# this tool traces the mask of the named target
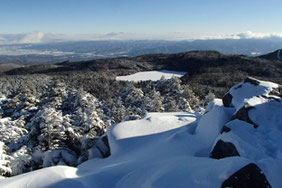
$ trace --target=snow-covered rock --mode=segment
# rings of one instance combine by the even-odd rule
[[[206,112],[201,118],[196,129],[196,134],[197,134],[202,137],[202,140],[208,142],[206,143],[210,143],[217,137],[225,123],[227,123],[231,119],[234,112],[234,109],[232,109],[226,108],[221,105],[216,103],[217,102],[212,102],[212,107],[209,106],[209,111],[206,111]]]
[[[235,107],[237,110],[242,107],[242,106],[245,102],[245,100],[249,99],[255,96],[266,96],[275,97],[275,95],[272,95],[278,92],[281,97],[281,88],[282,87],[277,84],[271,82],[261,81],[254,78],[248,77],[242,82],[238,84],[231,88],[227,94],[223,97],[223,103],[225,107]]]
[[[223,158],[236,155],[252,160],[262,171],[266,175],[267,179],[273,187],[278,187],[282,183],[281,179],[277,179],[278,174],[282,175],[282,130],[282,100],[279,94],[281,86],[277,84],[251,79],[246,79],[245,81],[231,89],[226,96],[230,94],[232,98],[227,106],[234,107],[236,111],[233,116],[232,120],[225,124],[225,129],[215,140],[213,149],[211,153],[211,157],[216,158]],[[225,105],[226,103],[226,97],[225,99]]]

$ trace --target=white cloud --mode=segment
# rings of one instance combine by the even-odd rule
[[[282,34],[276,33],[267,34],[263,33],[257,33],[249,31],[246,32],[237,34],[237,36],[241,38],[242,39],[250,39],[254,38],[258,39],[267,38],[272,38],[276,37],[278,38],[282,38]]]
[[[38,43],[58,42],[67,41],[75,41],[98,40],[184,40],[189,39],[190,34],[184,33],[157,33],[153,34],[143,33],[131,33],[119,32],[115,33],[87,34],[67,34],[47,33],[45,34],[41,32],[31,32],[33,33],[19,34],[11,34],[1,35],[0,33],[0,44],[15,44]]]
[[[249,31],[246,32],[228,35],[211,35],[205,36],[201,35],[201,36],[194,34],[181,32],[165,33],[156,33],[152,34],[146,33],[131,33],[119,32],[115,33],[93,34],[67,34],[47,33],[45,34],[41,32],[36,32],[21,34],[10,34],[0,35],[0,44],[14,44],[37,43],[57,42],[68,41],[74,41],[97,40],[184,40],[207,39],[261,39],[282,38],[282,34],[276,33],[257,33]]]
[[[18,42],[21,43],[38,43],[42,42],[43,36],[44,38],[44,33],[40,32],[31,32],[33,33],[29,33],[23,36]]]
[[[282,33],[258,33],[250,31],[248,31],[244,32],[230,35],[222,35],[212,36],[204,37],[204,39],[263,39],[278,38],[282,38]]]

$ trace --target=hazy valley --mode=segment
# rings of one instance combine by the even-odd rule
[[[49,42],[18,44],[0,44],[0,63],[6,63],[37,64],[48,64],[57,63],[65,61],[82,61],[96,59],[118,57],[132,57],[146,54],[165,53],[178,53],[196,50],[214,50],[226,55],[231,54],[238,54],[252,56],[257,56],[269,53],[281,47],[282,38],[277,37],[258,39],[260,38],[225,39],[212,39],[190,40],[173,41],[157,40],[105,40],[95,41]]]

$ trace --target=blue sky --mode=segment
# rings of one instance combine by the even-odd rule
[[[282,26],[281,22],[282,14],[282,0],[44,0],[0,0],[0,34],[25,33],[36,31],[47,33],[106,33],[115,32],[138,33],[157,33],[184,32],[197,35],[230,34],[248,31],[263,33],[282,33]]]

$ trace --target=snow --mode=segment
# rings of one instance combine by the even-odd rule
[[[11,118],[7,117],[5,118],[0,118],[0,124],[4,124],[9,122],[10,120],[11,122]]]
[[[235,172],[250,162],[248,159],[238,157],[228,158],[221,160],[216,160],[208,158],[208,154],[203,156],[202,151],[206,149],[207,144],[201,140],[204,135],[209,137],[209,135],[201,131],[197,134],[193,134],[198,121],[198,116],[192,113],[150,113],[140,120],[123,122],[112,127],[107,133],[111,150],[111,156],[105,159],[95,158],[83,163],[76,168],[61,166],[46,168],[29,173],[1,180],[0,187],[16,187],[24,185],[28,187],[62,187],[66,186],[70,187],[114,187],[119,188],[146,187],[205,187],[210,186],[215,187],[219,187],[223,181]],[[217,107],[224,109],[224,107]]]
[[[232,101],[232,105],[237,109],[241,108],[242,104],[246,101],[245,100],[252,98],[254,96],[263,95],[268,96],[272,89],[278,87],[278,84],[277,84],[270,82],[262,81],[258,81],[260,82],[259,85],[255,85],[248,82],[242,82],[238,84],[231,88],[229,92],[233,96]]]
[[[93,147],[88,150],[89,158],[89,159],[96,158],[103,158],[103,157],[101,153],[98,149],[97,147]]]
[[[224,108],[223,106],[215,104],[214,102],[213,108],[207,113],[202,116],[200,120],[196,129],[196,133],[201,139],[202,140],[208,143],[212,143],[215,140],[219,133],[222,129],[223,125],[228,122],[231,118],[235,110],[232,108]]]
[[[130,75],[124,76],[120,76],[116,77],[116,80],[123,81],[134,81],[132,82],[146,81],[150,80],[155,81],[159,80],[163,77],[166,79],[170,79],[173,77],[180,77],[184,76],[187,72],[181,72],[165,70],[160,70],[162,71],[148,71],[140,72]]]
[[[231,90],[233,98],[232,102],[238,110],[244,105],[251,107],[248,113],[248,116],[253,123],[259,127],[254,128],[252,124],[236,119],[228,122],[226,125],[231,131],[219,135],[214,143],[215,145],[218,140],[222,140],[225,142],[233,143],[241,157],[247,158],[251,160],[260,167],[266,176],[272,187],[280,187],[282,183],[281,174],[282,176],[282,138],[281,140],[282,132],[282,99],[274,96],[269,95],[269,93],[273,88],[277,88],[279,85],[260,81],[258,87],[245,82],[239,90],[242,92]],[[244,100],[239,98],[245,95]],[[250,95],[251,92],[253,96]]]
[[[266,175],[272,187],[280,187],[282,183],[281,178],[277,178],[278,174],[282,175],[282,151],[281,144],[282,146],[281,131],[278,127],[279,124],[281,130],[281,121],[282,117],[280,116],[275,120],[270,123],[259,126],[258,128],[254,130],[253,125],[239,120],[233,120],[226,124],[232,131],[224,133],[217,138],[218,141],[220,139],[226,142],[230,142],[234,144],[239,153],[241,157],[247,158],[255,162],[262,170]],[[259,125],[262,122],[258,121]],[[263,116],[268,117],[266,114]]]
[[[6,96],[2,95],[0,95],[0,102],[6,100],[7,100]]]
[[[12,177],[11,179],[5,178],[6,179],[1,179],[0,186],[3,187],[24,187],[35,188],[48,186],[51,187],[57,187],[53,184],[58,184],[58,187],[64,187],[59,183],[63,181],[64,181],[64,186],[66,186],[72,182],[72,186],[75,187],[75,178],[77,177],[76,173],[77,169],[72,167],[64,166],[57,166],[55,167],[51,167],[40,170],[35,171],[25,174],[19,175],[13,180],[15,181],[11,181]],[[68,178],[72,178],[72,179],[68,181]]]
[[[213,110],[213,107],[218,106],[223,106],[223,103],[221,99],[218,99],[216,98],[212,100],[207,106],[205,110],[205,113],[209,112],[212,108]]]
[[[71,164],[70,165],[74,166],[76,164],[76,160],[75,157],[66,151],[64,150],[51,150],[53,151],[48,151],[44,152],[43,157],[43,167],[55,166],[53,164],[55,163],[61,165],[66,165],[66,161]]]
[[[245,104],[254,108],[249,111],[249,116],[252,121],[262,129],[272,127],[272,128],[276,128],[281,131],[282,131],[282,110],[281,112],[282,104],[282,99],[276,99],[260,97],[254,97],[250,99],[245,101]]]
[[[208,158],[208,156],[202,157],[196,157],[207,146],[197,136],[193,134],[197,120],[196,114],[186,113],[149,113],[141,120],[124,122],[117,125],[108,131],[109,141],[112,155],[108,158],[104,159],[94,159],[86,162],[79,166],[78,175],[83,177],[86,187],[114,187],[118,188],[145,187],[205,187],[210,186],[215,187],[219,187],[224,180],[243,166],[249,163],[249,160],[243,158],[235,157],[231,159],[224,159],[220,161]],[[87,171],[91,171],[91,174],[84,176]],[[126,130],[132,125],[131,131]],[[152,131],[151,133],[147,129]]]
[[[258,86],[248,83],[240,84],[230,90],[234,107],[226,108],[219,99],[213,100],[208,106],[204,115],[198,115],[194,113],[179,112],[175,113],[148,113],[140,120],[125,121],[111,127],[106,133],[109,143],[111,155],[103,159],[97,148],[94,147],[88,151],[91,159],[75,167],[59,166],[46,168],[10,178],[0,179],[0,187],[73,187],[78,188],[93,187],[130,188],[134,187],[139,188],[202,187],[220,187],[226,179],[243,167],[251,163],[258,165],[266,176],[272,187],[280,187],[282,183],[282,138],[282,118],[281,113],[282,99],[267,97],[272,88],[279,86],[266,82],[260,82]],[[219,160],[210,158],[210,153],[218,140],[232,143],[237,149],[240,156],[227,157]],[[241,106],[246,104],[252,106],[248,113],[249,118],[259,127],[255,128],[252,124],[232,118]],[[230,131],[221,133],[223,125],[230,127]]]
[[[7,167],[7,164],[10,162],[6,159],[8,159],[8,155],[7,157],[4,147],[5,144],[4,143],[0,141],[0,171],[11,173],[11,169]],[[1,179],[1,175],[0,177]]]
[[[176,113],[148,113],[143,119],[134,121],[133,125],[132,121],[128,121],[124,122],[112,127],[112,130],[109,132],[114,136],[116,140],[133,137],[144,136],[163,132],[178,128],[193,122],[196,120],[196,115],[189,113],[182,113],[184,114]]]

